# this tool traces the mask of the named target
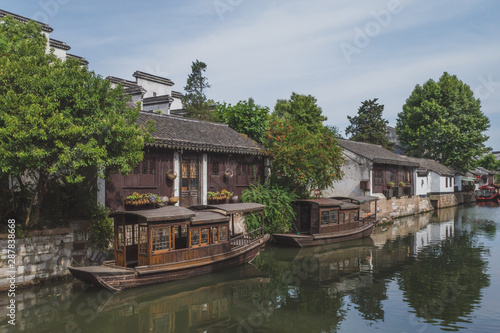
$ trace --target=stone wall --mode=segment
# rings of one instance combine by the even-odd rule
[[[414,196],[410,198],[408,196],[404,196],[398,199],[394,197],[390,199],[386,199],[385,197],[381,197],[378,202],[378,209],[377,216],[380,220],[384,221],[393,219],[393,218],[410,215],[421,214],[419,213],[430,211],[434,209],[428,197]]]
[[[443,208],[456,206],[462,202],[463,202],[463,196],[460,194],[451,193],[449,194],[432,195],[430,196],[431,204],[432,204],[434,208],[439,209]]]
[[[109,254],[93,248],[89,243],[84,222],[71,223],[72,227],[35,231],[30,232],[30,235],[15,240],[15,273],[17,286],[64,276],[70,274],[67,268],[71,266],[91,265],[98,264],[109,257]],[[11,269],[8,265],[8,238],[7,234],[0,234],[0,290],[8,289],[9,284],[9,278],[12,274]]]

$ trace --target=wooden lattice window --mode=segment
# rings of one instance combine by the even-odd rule
[[[201,229],[201,245],[207,245],[209,242],[209,229],[207,228],[203,228],[205,229]]]
[[[220,172],[219,163],[218,161],[212,161],[211,164],[211,172],[212,176],[219,176]]]
[[[147,233],[148,233],[147,225],[144,224],[139,226],[140,237],[139,238],[139,253],[142,254],[147,254],[147,249],[148,237]]]
[[[157,251],[168,250],[170,246],[170,227],[166,227],[164,228],[157,228],[153,229],[152,242],[153,251]]]
[[[191,233],[191,246],[194,247],[199,246],[200,244],[199,230],[193,230]]]
[[[126,225],[125,228],[125,244],[126,246],[133,245],[133,225]]]
[[[228,240],[227,233],[227,227],[225,226],[221,226],[220,229],[220,241],[226,241]]]

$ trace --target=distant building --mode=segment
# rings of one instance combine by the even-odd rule
[[[133,75],[136,81],[132,81],[111,76],[106,77],[114,87],[120,83],[124,88],[126,93],[132,96],[132,104],[140,103],[141,110],[148,111],[155,111],[163,114],[184,115],[184,110],[182,102],[183,93],[171,90],[175,83],[169,79],[140,71],[136,71]]]
[[[46,23],[35,21],[37,23],[41,26],[42,32],[47,38],[47,53],[52,49],[55,55],[60,59],[65,60],[68,58],[73,58],[78,60],[84,65],[88,65],[88,62],[85,58],[71,54],[66,52],[72,48],[64,42],[51,38],[50,35],[53,31],[53,28],[46,24]],[[3,21],[2,18],[8,15],[12,16],[15,19],[20,22],[27,23],[31,19],[12,13],[8,12],[4,10],[0,9],[0,22]]]

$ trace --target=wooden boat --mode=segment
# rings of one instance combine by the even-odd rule
[[[297,218],[293,224],[291,232],[284,234],[274,234],[273,237],[278,244],[301,247],[319,245],[368,237],[371,233],[376,222],[377,203],[378,197],[368,196],[362,196],[358,197],[336,197],[321,199],[311,199],[294,201]],[[371,202],[375,203],[374,215],[371,214]],[[361,206],[365,206],[364,207],[360,214]]]
[[[500,203],[500,194],[499,192],[500,186],[494,184],[490,184],[488,185],[484,185],[480,187],[476,193],[476,201],[479,202],[496,202]]]
[[[209,273],[249,262],[254,259],[270,236],[264,234],[263,227],[252,232],[239,235],[230,235],[230,230],[234,230],[235,215],[260,212],[262,221],[264,205],[252,203],[238,203],[207,206],[200,206],[190,209],[184,207],[172,206],[140,211],[122,211],[113,213],[115,236],[114,244],[115,260],[105,262],[100,266],[74,267],[69,268],[73,276],[87,283],[116,291],[127,288],[156,283],[176,280]],[[232,228],[228,225],[231,220]]]

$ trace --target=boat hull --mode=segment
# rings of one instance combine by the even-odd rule
[[[373,230],[375,224],[370,223],[368,224],[364,224],[357,228],[341,232],[321,234],[299,234],[299,235],[291,233],[285,234],[277,234],[273,235],[274,240],[281,245],[299,247],[303,247],[320,245],[340,242],[358,239],[370,236]]]
[[[246,245],[236,248],[225,254],[197,259],[184,261],[166,265],[146,266],[133,268],[125,268],[108,265],[81,267],[70,267],[69,269],[74,277],[86,283],[93,285],[102,287],[114,291],[140,286],[182,279],[210,273],[232,267],[252,261],[258,254],[269,238],[269,234]]]

